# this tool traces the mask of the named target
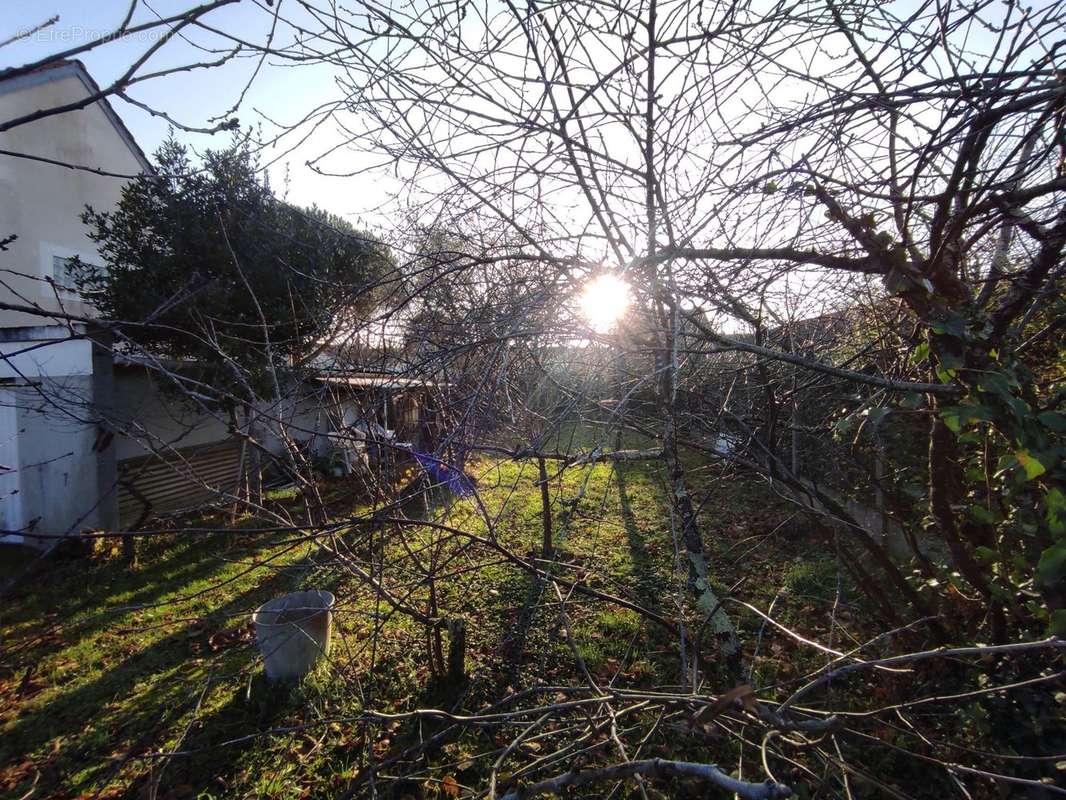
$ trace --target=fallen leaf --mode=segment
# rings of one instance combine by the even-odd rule
[[[754,709],[748,707],[748,699],[753,695],[754,691],[750,685],[741,684],[720,695],[716,701],[710,705],[706,706],[694,715],[693,722],[698,723],[709,722],[729,708],[739,699],[750,712]]]
[[[460,793],[460,787],[454,776],[450,775],[446,775],[441,781],[441,788],[446,795],[450,797],[458,797]]]

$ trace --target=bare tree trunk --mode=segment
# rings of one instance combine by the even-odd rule
[[[774,388],[774,382],[765,359],[759,359],[756,363],[756,371],[762,384],[765,406],[765,425],[762,431],[763,444],[771,455],[777,455],[777,429],[780,412]],[[764,330],[760,319],[755,330],[755,345],[764,346]]]
[[[949,549],[953,563],[963,577],[987,599],[994,642],[1001,642],[1005,635],[1004,602],[993,590],[981,566],[972,555],[971,548],[982,544],[964,522],[961,526],[953,506],[958,501],[961,472],[954,435],[936,412],[931,425],[929,452],[929,498],[930,510]]]
[[[260,429],[257,412],[251,404],[246,404],[245,409],[245,430],[249,441],[247,466],[245,479],[246,487],[246,499],[250,506],[257,507],[262,506],[263,498],[262,473],[263,469],[261,446],[259,433]]]
[[[794,370],[793,373],[791,407],[791,469],[794,474],[800,474],[801,469],[800,456],[800,435],[799,431],[800,419],[797,396],[798,390],[798,371]]]

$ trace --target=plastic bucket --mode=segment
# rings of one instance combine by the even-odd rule
[[[263,658],[266,676],[273,681],[297,681],[307,674],[317,659],[329,651],[332,628],[332,610],[335,600],[333,593],[322,590],[312,590],[291,593],[264,603],[252,615],[258,647]]]

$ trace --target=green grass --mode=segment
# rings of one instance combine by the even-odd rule
[[[824,601],[832,599],[836,595],[839,575],[839,570],[835,560],[827,558],[816,558],[808,560],[798,560],[789,567],[786,577],[789,590],[796,595]]]
[[[326,559],[312,541],[248,532],[257,523],[248,519],[223,535],[167,535],[143,545],[135,570],[111,552],[47,562],[20,583],[0,613],[4,636],[0,665],[0,794],[17,797],[34,787],[33,797],[325,797],[344,792],[371,754],[386,759],[428,732],[412,724],[393,728],[345,721],[365,709],[402,710],[452,702],[457,690],[435,681],[428,664],[429,634],[420,624],[382,608],[372,591]],[[473,678],[464,706],[476,709],[524,686],[583,683],[561,627],[561,610],[551,587],[495,555],[436,528],[408,528],[407,547],[421,559],[458,571],[435,587],[439,614],[464,618],[468,624],[468,671]],[[685,611],[684,570],[677,567],[664,481],[656,465],[643,463],[573,469],[551,481],[557,574],[671,617]],[[329,588],[340,599],[334,659],[293,690],[271,686],[263,679],[248,626],[250,612],[268,598],[304,587]],[[675,638],[629,610],[573,594],[564,607],[575,646],[596,680],[648,687],[672,685],[679,673]],[[759,583],[746,596],[756,603],[790,581],[796,595],[781,602],[786,613],[804,613],[798,585],[825,584],[821,572],[809,579],[783,561],[734,560],[748,535],[766,536],[787,515],[764,496],[747,496],[708,471],[697,476],[699,490],[719,495],[705,505],[702,520],[715,577],[724,587],[746,573]],[[541,512],[535,464],[483,460],[470,465],[501,542],[525,558],[540,554]],[[491,743],[472,733],[448,744],[434,758],[426,783],[396,788],[398,795],[441,796],[438,781],[445,773],[481,789]],[[414,585],[411,559],[396,541],[377,551],[358,527],[337,543],[356,559],[383,561],[389,586]],[[474,502],[461,501],[435,510],[443,522],[483,536],[488,528]],[[428,589],[412,590],[405,601],[430,612]],[[759,620],[738,614],[743,636],[754,639]],[[197,523],[225,531],[222,517],[207,517]],[[666,738],[647,747],[668,753],[675,744]],[[169,761],[157,755],[174,751],[183,753]]]

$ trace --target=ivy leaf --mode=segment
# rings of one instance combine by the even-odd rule
[[[994,372],[981,377],[979,384],[980,388],[985,391],[1007,399],[1011,396],[1010,383],[1004,374]]]
[[[960,339],[966,338],[966,318],[959,314],[950,314],[943,319],[935,322],[930,326],[935,333],[949,336]]]
[[[936,371],[936,376],[941,382],[946,384],[951,382],[957,374],[957,370],[953,368],[938,368]]]
[[[1053,535],[1061,537],[1066,534],[1066,497],[1059,489],[1053,488],[1046,494],[1045,503],[1047,508],[1046,517],[1049,527]]]
[[[912,364],[918,364],[923,362],[928,359],[930,350],[928,342],[921,342],[913,351],[909,359]]]
[[[1060,541],[1043,551],[1035,572],[1039,580],[1044,586],[1055,586],[1066,578],[1066,542]]]
[[[941,417],[943,422],[952,432],[958,434],[961,429],[961,421],[960,416],[956,407],[946,408],[941,411]]]
[[[1046,472],[1046,467],[1034,456],[1026,450],[1018,450],[1015,454],[1018,460],[1025,472],[1027,480],[1033,480]]]
[[[1052,612],[1049,627],[1049,634],[1060,637],[1066,637],[1066,609],[1060,609]]]
[[[939,362],[942,367],[946,369],[957,370],[965,366],[964,359],[960,356],[954,354],[942,353],[939,358]]]
[[[866,415],[868,422],[876,428],[884,418],[890,413],[890,409],[882,407],[873,407],[868,410]]]
[[[907,409],[916,409],[922,406],[923,400],[922,395],[914,392],[908,392],[902,399],[900,403],[900,407]]]
[[[940,412],[941,417],[947,427],[957,435],[963,427],[975,421],[990,421],[993,417],[986,407],[966,403],[961,405],[943,407]]]
[[[1038,415],[1038,419],[1044,426],[1057,433],[1061,433],[1066,432],[1066,414],[1050,411],[1046,411]]]

